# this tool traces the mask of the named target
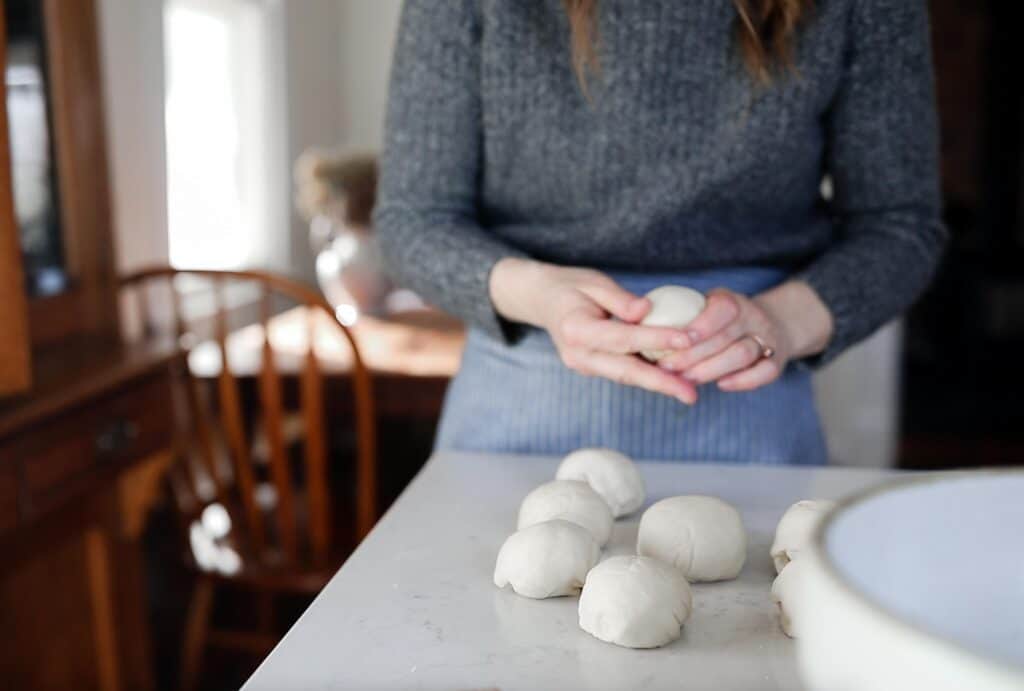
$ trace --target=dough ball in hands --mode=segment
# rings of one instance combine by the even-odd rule
[[[579,525],[563,520],[551,520],[526,527],[507,538],[499,551],[494,572],[494,584],[500,588],[510,585],[517,594],[536,599],[572,595],[579,592],[588,573],[598,561],[600,548],[589,531]]]
[[[602,448],[587,448],[572,452],[563,459],[556,473],[556,479],[584,481],[601,496],[612,510],[613,517],[625,516],[637,510],[644,502],[646,495],[643,479],[635,463],[627,456],[614,450]]]
[[[642,321],[643,325],[682,328],[689,324],[704,308],[706,304],[706,297],[698,291],[684,286],[667,285],[654,289],[644,296],[652,302],[652,308]],[[668,351],[644,351],[642,354],[645,359],[654,362],[668,355]]]
[[[518,519],[518,530],[545,521],[560,519],[574,523],[588,530],[600,547],[604,546],[610,538],[613,521],[611,510],[606,502],[587,483],[576,481],[556,480],[540,486],[530,492],[521,504]]]
[[[836,506],[836,502],[828,500],[802,500],[790,506],[779,521],[771,549],[771,554],[777,573],[781,573],[784,567],[803,549],[807,547],[820,520]]]
[[[637,554],[653,557],[678,568],[689,582],[717,581],[735,578],[741,572],[746,556],[746,533],[738,510],[716,497],[692,495],[672,497],[659,501],[644,512],[640,522]]]
[[[629,648],[653,648],[663,646],[679,637],[681,628],[692,608],[692,597],[689,585],[679,571],[655,559],[641,556],[617,556],[605,560],[592,569],[587,575],[579,603],[579,624],[582,629],[601,640]]]
[[[774,581],[771,588],[771,596],[778,608],[780,624],[782,629],[786,635],[792,638],[797,638],[800,634],[800,618],[806,607],[806,588],[805,584],[806,572],[806,563],[801,560],[789,562],[781,571]]]

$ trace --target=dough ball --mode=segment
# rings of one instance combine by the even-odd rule
[[[548,520],[563,519],[581,526],[589,531],[599,546],[604,546],[610,538],[613,520],[611,510],[606,502],[587,483],[576,481],[556,480],[540,486],[530,492],[521,504],[518,520],[518,530]]]
[[[802,500],[792,505],[783,515],[778,524],[770,553],[774,562],[777,573],[781,573],[784,567],[803,549],[808,545],[820,520],[835,507],[836,502],[828,500]]]
[[[551,520],[526,527],[507,538],[499,551],[494,572],[494,584],[500,588],[510,584],[517,594],[537,599],[577,594],[581,588],[588,572],[597,562],[601,550],[593,537],[585,528],[565,520]]]
[[[629,457],[614,450],[601,448],[589,448],[578,450],[567,455],[563,460],[556,473],[556,479],[584,481],[601,496],[612,510],[613,517],[625,516],[637,510],[644,502],[646,495],[644,483],[637,467]]]
[[[739,512],[726,502],[711,496],[676,496],[659,501],[644,512],[640,522],[637,553],[653,557],[677,567],[690,582],[729,580],[736,577],[742,569],[746,555],[746,535]]]
[[[706,302],[705,296],[698,291],[684,286],[667,285],[654,289],[644,296],[652,301],[652,308],[642,322],[643,325],[681,328],[686,326],[704,309]],[[668,355],[668,351],[643,351],[642,356],[649,361],[656,361]]]
[[[587,575],[579,603],[579,624],[582,629],[601,640],[629,648],[653,648],[663,646],[679,637],[681,628],[692,608],[692,597],[689,585],[679,571],[655,559],[642,556],[617,556],[605,560],[592,569]]]
[[[786,635],[792,638],[797,638],[800,634],[799,620],[805,610],[806,590],[805,584],[806,574],[806,563],[802,560],[789,562],[781,571],[774,581],[771,588],[771,597],[778,607],[780,624],[782,629]]]

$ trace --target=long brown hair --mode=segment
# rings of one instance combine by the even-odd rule
[[[769,83],[774,72],[792,67],[792,43],[797,27],[811,7],[813,0],[732,0],[737,12],[734,32],[738,48],[748,72],[761,84]],[[598,40],[597,11],[598,0],[562,0],[568,15],[572,31],[572,64],[583,89],[587,92],[587,75],[598,70],[597,44]]]

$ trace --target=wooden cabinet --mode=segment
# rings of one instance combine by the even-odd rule
[[[0,0],[0,71],[5,77],[6,108],[0,106],[0,556],[0,632],[0,687],[22,689],[145,689],[153,687],[140,542],[146,508],[158,492],[162,470],[171,460],[172,417],[169,412],[171,368],[183,366],[175,346],[126,346],[120,341],[105,141],[95,0]]]
[[[18,492],[18,486],[16,470],[17,466],[15,462],[4,455],[0,455],[0,537],[16,527],[18,519],[18,508],[17,504]]]
[[[173,425],[168,413],[172,368],[185,365],[171,345],[124,346],[114,342],[74,339],[37,351],[37,378],[31,394],[0,404],[0,555],[0,628],[6,637],[0,649],[0,679],[12,689],[145,689],[153,687],[140,540],[147,508],[159,494],[161,472],[171,460]]]
[[[0,0],[0,70],[5,76],[6,108],[0,108],[0,297],[0,396],[28,390],[31,380],[29,362],[34,349],[77,336],[115,337],[118,330],[116,302],[117,283],[110,220],[110,201],[95,0]],[[54,235],[54,264],[39,278],[26,225],[31,212],[48,205],[54,206],[46,230]],[[29,146],[18,138],[31,141],[43,140],[35,154],[46,159],[27,170],[15,154]],[[23,109],[15,109],[16,95],[36,83],[42,93]]]
[[[15,222],[13,191],[9,173],[11,165],[6,108],[0,108],[0,323],[5,325],[5,332],[0,338],[0,396],[26,390],[30,383],[30,350],[31,344],[27,320],[27,306],[21,262],[21,250],[18,226]],[[0,65],[5,71],[6,25],[3,12],[0,12]],[[5,8],[0,0],[0,10]]]
[[[0,444],[0,458],[17,459],[14,472],[20,477],[18,503],[25,518],[30,520],[58,507],[93,482],[96,475],[118,470],[125,464],[168,448],[171,441],[171,421],[166,412],[169,395],[169,379],[162,368],[138,380],[132,380],[115,390],[84,401],[79,405],[25,427]]]

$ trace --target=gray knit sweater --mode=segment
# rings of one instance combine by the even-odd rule
[[[375,222],[387,263],[395,277],[434,303],[498,338],[513,338],[489,302],[487,283],[490,269],[503,256],[527,256],[550,262],[604,269],[666,271],[753,265],[783,267],[815,289],[834,315],[836,335],[820,361],[826,361],[905,309],[929,282],[944,242],[937,182],[936,122],[926,0],[819,0],[797,39],[795,72],[759,89],[746,75],[732,39],[735,11],[730,0],[599,0],[600,75],[591,81],[591,103],[584,98],[571,70],[569,28],[560,0],[406,0],[394,59],[382,177]],[[827,202],[820,192],[826,173],[835,192]]]

